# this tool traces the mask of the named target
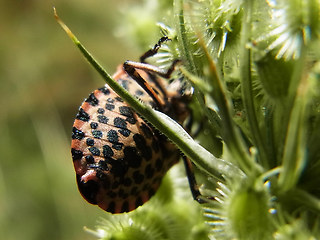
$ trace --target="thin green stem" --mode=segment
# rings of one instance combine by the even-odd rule
[[[247,173],[251,172],[253,168],[254,169],[258,170],[258,167],[252,159],[247,149],[246,149],[240,134],[233,121],[231,112],[233,108],[230,100],[227,93],[226,87],[220,78],[217,72],[216,66],[202,40],[200,38],[200,44],[206,57],[209,64],[209,68],[210,74],[208,80],[213,89],[210,93],[217,105],[219,109],[219,113],[221,117],[223,125],[223,133],[224,140],[231,153],[235,158],[243,171]]]
[[[292,88],[290,92],[293,94],[292,106],[290,115],[287,127],[287,132],[282,162],[283,166],[283,170],[279,178],[279,184],[282,191],[287,191],[295,186],[300,177],[302,171],[306,156],[305,144],[306,144],[305,126],[306,116],[306,109],[308,102],[308,95],[309,86],[307,76],[303,75],[303,71],[305,66],[306,50],[307,49],[303,48],[301,58],[296,62],[296,66],[295,71],[292,77],[292,83],[294,84],[295,92]]]
[[[252,22],[252,7],[253,1],[249,0],[244,2],[244,9],[243,22],[241,36],[242,37],[241,42],[242,46],[240,59],[241,59],[240,71],[241,81],[242,97],[244,106],[248,119],[249,126],[251,131],[251,135],[253,142],[257,149],[259,153],[260,159],[259,159],[263,167],[269,169],[268,156],[267,158],[266,144],[263,139],[261,131],[258,124],[256,108],[254,102],[254,98],[251,72],[252,74],[251,64],[252,64],[250,47],[249,49],[246,44],[250,43]]]

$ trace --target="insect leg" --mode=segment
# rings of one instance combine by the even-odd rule
[[[166,105],[166,102],[158,96],[158,95],[153,89],[141,76],[137,71],[136,69],[139,69],[151,74],[153,73],[161,76],[167,78],[169,78],[179,60],[175,60],[172,64],[170,68],[168,70],[164,70],[150,64],[137,62],[129,61],[125,61],[123,65],[124,70],[126,71],[128,75],[136,81],[150,96],[155,102],[156,104],[159,108],[161,110],[165,109]],[[153,76],[153,80],[157,86],[161,84],[157,83],[157,78]]]
[[[159,96],[143,77],[141,77],[141,76],[136,69],[136,64],[141,64],[143,63],[139,63],[128,61],[127,61],[123,64],[123,68],[127,74],[139,84],[148,94],[153,100],[156,104],[158,106],[159,110],[161,110],[165,109],[166,104],[164,100],[161,98]],[[145,65],[149,66],[149,64],[143,64]],[[142,66],[140,69],[144,70]]]
[[[158,75],[162,77],[167,79],[170,78],[171,75],[174,70],[176,65],[181,61],[177,59],[173,61],[171,65],[167,70],[163,69],[160,68],[150,64],[138,62],[136,62],[128,60],[124,62],[123,67],[124,65],[124,69],[128,74],[131,72],[133,72],[132,68],[136,69],[140,69],[145,71],[149,73],[153,73]]]
[[[186,170],[186,174],[188,179],[189,185],[193,197],[199,204],[207,203],[207,201],[205,197],[203,197],[199,190],[198,184],[197,184],[193,170],[192,162],[185,156],[183,156],[184,165]]]
[[[147,63],[144,61],[148,58],[153,56],[157,53],[161,46],[161,44],[167,41],[172,40],[165,36],[161,38],[160,38],[158,42],[159,43],[156,43],[152,49],[150,49],[146,52],[140,57],[140,62],[143,63]],[[149,75],[152,79],[155,84],[165,97],[167,97],[167,95],[166,91],[163,87],[159,82],[157,78],[152,75],[153,74],[148,73]],[[158,73],[161,72],[165,73],[163,77],[168,78],[169,78],[174,68],[175,62],[170,68],[171,70],[166,72],[162,70],[157,69],[157,73],[161,76],[162,75]]]
[[[140,58],[140,62],[145,63],[145,59],[146,59],[156,54],[161,46],[162,43],[170,40],[167,36],[163,36],[165,37],[160,38],[157,44],[155,44],[153,48],[148,50],[148,51],[143,54]]]

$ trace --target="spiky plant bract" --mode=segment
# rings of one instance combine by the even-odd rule
[[[178,141],[168,135],[195,164],[206,173],[199,171],[196,175],[202,184],[202,193],[210,199],[209,203],[198,206],[187,201],[175,193],[179,188],[174,183],[178,178],[171,175],[172,185],[167,178],[161,191],[146,205],[127,215],[107,217],[93,233],[103,239],[280,239],[320,239],[319,221],[320,205],[320,106],[320,62],[319,42],[320,25],[320,4],[318,0],[259,0],[190,0],[154,1],[146,0],[139,11],[135,8],[135,12],[146,11],[159,22],[160,31],[172,38],[155,60],[161,66],[166,66],[172,59],[181,58],[182,63],[177,74],[185,79],[186,83],[193,87],[194,98],[191,104],[197,122],[203,129],[196,139],[216,157],[209,158],[212,162],[207,163]],[[139,42],[140,29],[130,31],[131,42]],[[154,29],[143,36],[151,35],[150,39],[157,35]],[[132,16],[129,8],[125,11],[127,16]],[[208,228],[201,224],[205,222]],[[177,197],[168,197],[172,194]]]

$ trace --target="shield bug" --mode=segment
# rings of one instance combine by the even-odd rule
[[[140,116],[107,85],[91,93],[87,99],[82,103],[73,125],[71,149],[78,187],[81,194],[89,203],[97,205],[104,210],[111,213],[119,213],[132,211],[148,200],[157,190],[164,175],[180,159],[180,152],[168,139]],[[113,78],[130,93],[152,107],[166,114],[181,124],[191,114],[187,104],[191,96],[182,94],[182,86],[178,84],[169,84],[167,80],[173,71],[178,61],[174,61],[169,69],[164,71],[146,63],[145,59],[156,54],[163,42],[169,39],[163,36],[154,47],[141,56],[140,62],[127,61],[119,67]],[[191,185],[195,186],[194,177],[192,176],[188,178]],[[194,196],[198,194],[197,188],[191,188]],[[185,162],[186,167],[190,167],[190,163]]]

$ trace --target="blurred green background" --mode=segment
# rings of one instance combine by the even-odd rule
[[[29,0],[0,0],[0,101],[1,105],[0,120],[0,239],[95,239],[83,230],[83,226],[93,228],[97,220],[107,214],[96,207],[88,204],[81,198],[76,187],[75,178],[70,151],[70,134],[74,117],[82,101],[92,90],[103,85],[103,80],[87,63],[54,19],[52,6],[56,6],[59,15],[85,45],[97,58],[110,73],[114,72],[117,65],[127,59],[136,60],[142,51],[119,32],[124,6],[139,4],[139,1],[91,0],[45,1]]]

